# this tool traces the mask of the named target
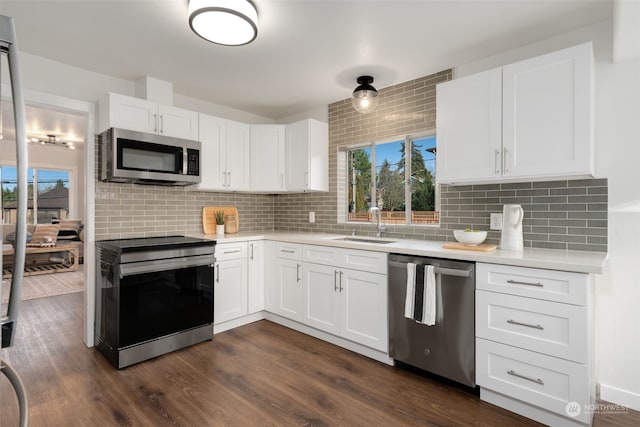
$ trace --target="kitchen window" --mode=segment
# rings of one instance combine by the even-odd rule
[[[64,219],[69,217],[69,171],[28,168],[27,173],[27,184],[28,202],[27,220],[28,224],[45,223],[50,223],[53,218]],[[12,166],[0,166],[0,179],[2,191],[2,223],[7,224],[15,224],[17,212],[16,167]]]
[[[380,207],[382,223],[390,224],[439,224],[439,194],[435,174],[436,136],[432,135],[422,136],[409,136],[389,141],[376,142],[368,145],[351,147],[346,148],[345,172],[346,176],[346,220],[350,222],[372,222],[370,207]]]

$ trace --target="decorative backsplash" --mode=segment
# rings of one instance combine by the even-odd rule
[[[159,236],[202,232],[202,206],[237,206],[240,218],[240,231],[296,231],[375,235],[375,225],[367,223],[338,223],[338,198],[345,194],[337,164],[338,148],[346,144],[383,139],[389,136],[430,131],[435,128],[435,85],[451,79],[451,69],[380,90],[378,108],[373,114],[362,115],[354,111],[349,98],[329,105],[329,192],[273,195],[229,193],[192,192],[184,188],[96,182],[96,239]],[[523,224],[525,246],[533,247],[607,252],[607,238],[608,185],[606,179],[590,179],[481,185],[445,186],[441,187],[440,226],[389,225],[384,236],[425,240],[454,241],[452,229],[468,228],[488,230],[490,213],[501,213],[503,203],[521,203],[525,212]],[[487,243],[499,243],[500,231],[489,231]],[[316,223],[308,223],[309,212],[315,212]],[[96,171],[99,171],[99,150],[96,144]]]

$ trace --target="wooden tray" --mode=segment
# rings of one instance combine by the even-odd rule
[[[223,211],[225,216],[228,215],[235,215],[236,220],[235,223],[235,227],[229,227],[228,224],[225,224],[225,233],[237,233],[239,230],[239,217],[238,212],[236,207],[224,206],[219,207],[213,206],[205,206],[202,213],[203,219],[203,224],[204,234],[216,234],[216,227],[215,212],[221,210]]]
[[[466,245],[456,242],[444,243],[443,248],[446,249],[450,249],[465,250],[474,251],[489,252],[497,250],[497,245],[487,244],[480,244],[476,246],[472,246]]]

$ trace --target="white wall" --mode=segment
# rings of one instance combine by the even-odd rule
[[[37,91],[90,102],[95,102],[108,91],[134,96],[135,92],[135,82],[106,75],[86,70],[48,59],[26,53],[20,53],[21,71],[24,88]],[[272,119],[249,113],[202,100],[188,97],[174,93],[173,100],[175,106],[238,121],[255,124],[274,123]],[[141,78],[145,76],[137,76]]]
[[[602,399],[640,410],[640,276],[637,269],[640,256],[640,146],[638,140],[640,133],[640,59],[613,64],[612,59],[612,21],[607,21],[469,64],[454,68],[454,76],[459,77],[510,63],[519,60],[593,40],[595,57],[595,131],[596,173],[598,177],[608,178],[609,186],[608,244],[610,257],[604,274],[596,276],[596,341],[597,379]]]

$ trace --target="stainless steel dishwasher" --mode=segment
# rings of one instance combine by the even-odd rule
[[[475,263],[434,258],[389,254],[389,285],[388,289],[389,303],[389,346],[390,356],[395,360],[427,371],[470,387],[475,387]],[[407,263],[415,263],[419,274],[423,274],[424,266],[433,265],[435,276],[435,298],[436,318],[435,325],[428,326],[405,316],[405,304],[407,293]]]

